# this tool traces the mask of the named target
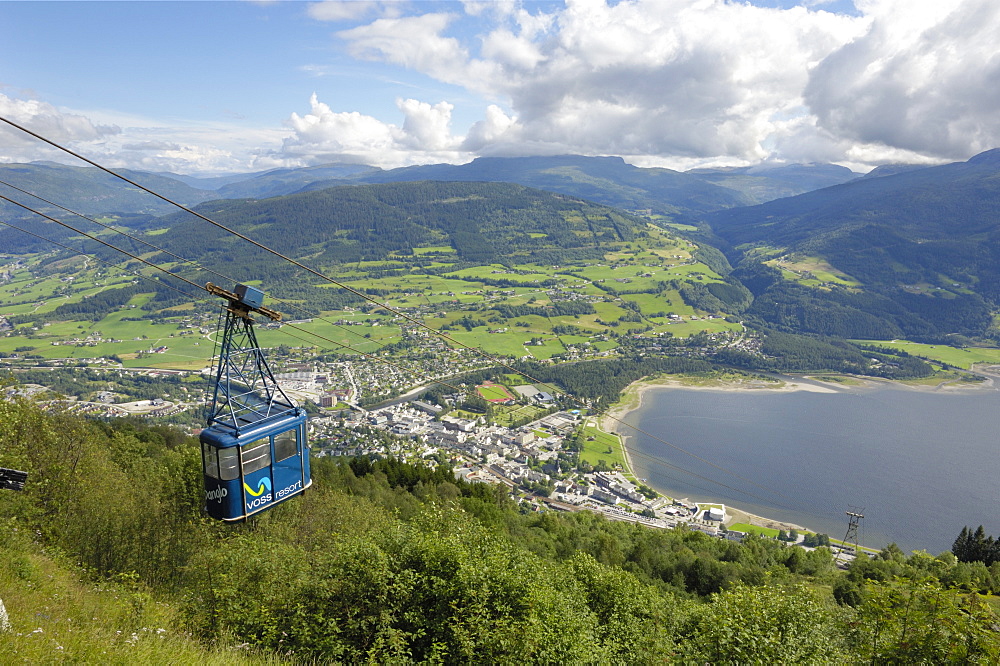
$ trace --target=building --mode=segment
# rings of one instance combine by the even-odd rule
[[[726,514],[724,505],[722,505],[709,507],[705,513],[704,518],[707,520],[722,522],[726,520]]]
[[[444,410],[442,407],[435,404],[431,404],[424,401],[415,400],[410,402],[415,408],[420,410],[433,416],[435,416]]]

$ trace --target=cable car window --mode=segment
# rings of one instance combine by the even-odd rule
[[[219,478],[222,480],[232,480],[239,477],[239,452],[237,447],[228,447],[230,448],[219,449],[218,454]]]
[[[297,429],[284,432],[279,434],[274,437],[275,453],[275,457],[276,461],[284,460],[297,455]]]
[[[242,454],[243,474],[246,475],[270,465],[270,438],[264,438],[253,442],[247,445],[243,449]]]
[[[211,478],[219,478],[219,472],[217,452],[216,448],[207,443],[202,444],[203,451],[204,469],[204,473]]]

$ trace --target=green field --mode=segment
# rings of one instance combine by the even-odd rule
[[[397,309],[435,329],[443,329],[458,343],[498,357],[548,360],[554,357],[583,358],[616,349],[615,335],[671,333],[674,337],[739,328],[721,318],[713,319],[685,304],[674,286],[663,290],[663,280],[703,282],[720,279],[713,271],[691,259],[692,244],[650,225],[644,240],[610,246],[603,259],[590,258],[562,265],[531,262],[469,266],[443,273],[459,259],[452,246],[415,247],[413,256],[392,256],[382,261],[360,261],[338,267],[334,273],[356,288],[369,290],[376,302]],[[117,354],[126,365],[189,369],[208,365],[215,342],[198,329],[215,329],[217,308],[206,299],[160,313],[141,309],[150,296],[134,298],[130,303],[106,312],[98,322],[77,314],[56,321],[50,314],[62,304],[79,303],[96,294],[135,283],[135,276],[78,256],[51,262],[51,256],[37,255],[6,267],[11,279],[0,284],[0,316],[39,315],[38,323],[18,323],[18,335],[0,336],[0,353],[34,354],[45,359],[84,359]],[[375,352],[385,345],[403,341],[402,319],[384,309],[367,306],[353,310],[327,312],[306,322],[273,330],[260,327],[257,334],[263,346],[311,347],[317,353],[354,355]],[[557,314],[556,306],[570,302],[585,302],[594,313]],[[285,314],[285,320],[302,318],[301,313],[275,299],[269,303]],[[623,316],[635,316],[622,302],[635,303],[642,317],[642,322],[621,321]],[[682,321],[667,319],[666,313],[680,314]],[[336,290],[336,285],[325,283],[314,286]],[[168,348],[163,354],[151,352],[162,345]],[[358,322],[362,325],[339,325],[333,322]]]
[[[454,255],[457,254],[453,247],[449,246],[430,246],[418,248],[413,248],[414,254],[417,256],[444,254],[450,254]]]
[[[832,284],[849,287],[858,287],[862,284],[850,276],[838,270],[826,261],[818,257],[795,255],[786,255],[765,261],[764,263],[780,270],[786,279],[800,283],[806,286],[821,287]]]
[[[875,345],[904,351],[912,355],[939,361],[959,368],[970,369],[973,364],[1000,364],[1000,348],[991,348],[977,347],[959,348],[946,345],[933,345],[911,342],[903,340],[884,341],[874,340],[852,340],[860,344]]]
[[[580,460],[595,466],[603,459],[609,466],[619,465],[624,469],[630,471],[625,458],[620,437],[615,434],[603,432],[590,422],[582,428],[582,449],[580,453]]]
[[[778,529],[769,528],[743,523],[736,523],[728,526],[728,530],[756,534],[772,538],[776,538],[779,533]]]
[[[514,396],[502,385],[496,384],[489,384],[487,385],[480,385],[476,387],[477,394],[484,399],[488,401],[496,401],[513,400]]]
[[[498,404],[492,407],[493,421],[502,426],[510,426],[511,424],[524,422],[536,419],[546,412],[546,409],[533,405],[521,405],[517,404],[508,406]]]

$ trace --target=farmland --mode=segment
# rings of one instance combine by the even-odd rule
[[[968,370],[975,364],[1000,364],[1000,349],[981,347],[956,347],[948,345],[919,343],[903,340],[882,341],[876,340],[863,340],[855,342],[898,350],[912,355],[942,362],[955,367]]]
[[[686,302],[680,291],[685,284],[720,282],[721,276],[693,257],[694,244],[650,224],[641,239],[609,246],[604,256],[551,264],[538,262],[467,265],[448,246],[415,247],[412,256],[357,262],[337,269],[338,278],[373,295],[373,303],[321,312],[311,318],[278,299],[269,298],[268,305],[285,313],[292,326],[259,328],[259,339],[264,346],[309,347],[320,353],[349,357],[432,337],[417,322],[444,333],[447,346],[475,348],[492,357],[569,360],[613,354],[622,336],[689,336],[700,332],[717,333],[739,329],[716,312],[701,312]],[[0,355],[39,360],[114,357],[126,366],[198,370],[211,364],[219,305],[209,297],[187,302],[165,291],[155,282],[81,256],[11,255],[1,259],[0,314],[6,327],[0,339]],[[87,308],[97,297],[110,299],[108,308]],[[279,294],[284,290],[281,283],[263,289]],[[336,290],[336,285],[317,283],[311,287]],[[131,295],[114,300],[117,293]],[[80,312],[66,310],[74,304]]]

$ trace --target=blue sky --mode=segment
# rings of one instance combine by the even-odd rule
[[[0,114],[113,166],[208,174],[345,161],[392,167],[417,163],[466,162],[480,155],[578,154],[620,155],[633,164],[676,168],[769,161],[841,163],[862,170],[885,162],[952,162],[1000,144],[1000,41],[1000,4],[992,0],[755,0],[598,0],[473,2],[378,0],[337,2],[0,2]],[[0,132],[0,162],[62,159],[51,150],[3,128]]]

